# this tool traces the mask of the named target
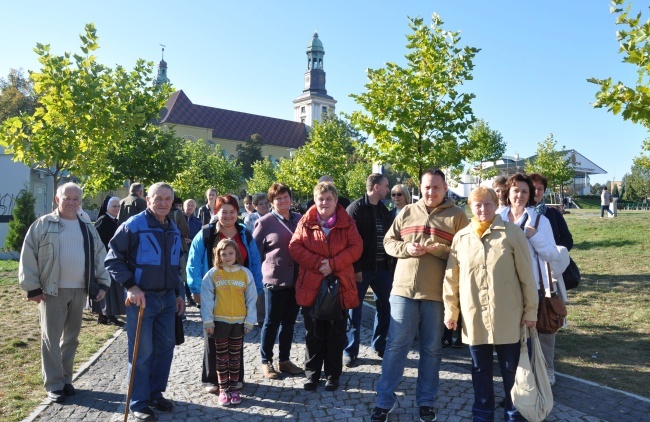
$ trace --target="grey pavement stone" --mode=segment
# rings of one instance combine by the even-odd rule
[[[188,320],[185,324],[186,343],[176,349],[168,386],[165,396],[176,403],[173,413],[157,413],[159,421],[213,421],[221,418],[251,422],[287,419],[301,421],[367,421],[375,403],[375,387],[381,372],[381,361],[369,347],[374,309],[366,306],[364,310],[363,326],[358,364],[353,368],[344,368],[339,389],[334,392],[326,392],[322,381],[316,392],[305,392],[302,387],[304,380],[303,376],[284,376],[279,380],[264,380],[260,367],[259,344],[260,331],[256,329],[245,337],[245,385],[242,391],[242,404],[232,407],[219,407],[216,396],[205,392],[200,380],[203,346],[202,329],[198,310],[191,308],[187,311]],[[27,420],[49,421],[53,420],[122,421],[126,389],[126,336],[123,332],[114,337],[95,358],[86,364],[73,381],[78,393],[62,404],[44,403]],[[555,406],[547,421],[625,421],[642,422],[650,413],[650,400],[616,391],[574,378],[558,374],[554,388]],[[470,421],[473,396],[471,380],[471,362],[467,348],[461,349],[444,349],[440,375],[440,385],[436,408],[441,421]],[[416,341],[409,355],[402,381],[397,389],[398,407],[389,417],[389,421],[410,421],[418,419],[418,410],[415,405],[415,386],[417,378],[418,346]],[[300,366],[304,360],[304,326],[299,315],[290,359]],[[495,367],[495,395],[503,398],[503,390],[497,364]],[[273,352],[278,356],[277,344]]]

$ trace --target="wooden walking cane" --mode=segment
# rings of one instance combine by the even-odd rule
[[[138,353],[142,321],[144,313],[144,306],[140,306],[139,309],[137,325],[136,330],[135,342],[133,352],[129,384],[127,392],[126,404],[124,416],[124,422],[127,422],[128,418],[131,395],[133,386],[136,363]],[[125,302],[126,306],[130,306],[131,304],[130,300],[127,298]]]

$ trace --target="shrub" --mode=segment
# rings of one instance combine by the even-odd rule
[[[19,194],[12,213],[13,218],[9,223],[9,229],[5,241],[5,248],[10,251],[21,251],[26,234],[31,224],[36,220],[35,211],[35,196],[25,187]]]

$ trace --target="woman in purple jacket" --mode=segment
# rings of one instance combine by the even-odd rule
[[[279,330],[279,371],[294,375],[301,374],[303,370],[290,361],[290,352],[293,339],[295,322],[299,311],[295,295],[295,283],[298,273],[298,266],[289,254],[289,243],[302,215],[291,211],[291,189],[282,183],[273,183],[268,192],[268,197],[273,206],[273,211],[265,215],[257,220],[253,234],[261,258],[265,300],[265,316],[261,334],[261,349],[262,372],[267,379],[276,379],[280,377],[273,365],[273,347]]]

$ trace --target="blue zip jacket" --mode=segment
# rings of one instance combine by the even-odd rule
[[[205,227],[194,237],[190,247],[186,269],[188,285],[192,294],[200,294],[203,277],[213,266],[209,259],[213,255],[206,249],[203,237],[203,230],[207,228]],[[237,223],[236,227],[239,231],[240,236],[247,251],[247,258],[243,266],[249,269],[253,275],[258,296],[263,292],[261,265],[261,260],[258,248],[251,235],[243,224]],[[217,223],[212,223],[208,225],[210,234],[207,244],[213,245],[217,234]]]
[[[167,225],[161,224],[149,209],[131,217],[119,227],[109,244],[109,250],[105,261],[105,265],[114,280],[127,289],[136,285],[144,291],[174,289],[179,297],[180,271],[181,239],[180,232],[174,222],[167,217]]]

